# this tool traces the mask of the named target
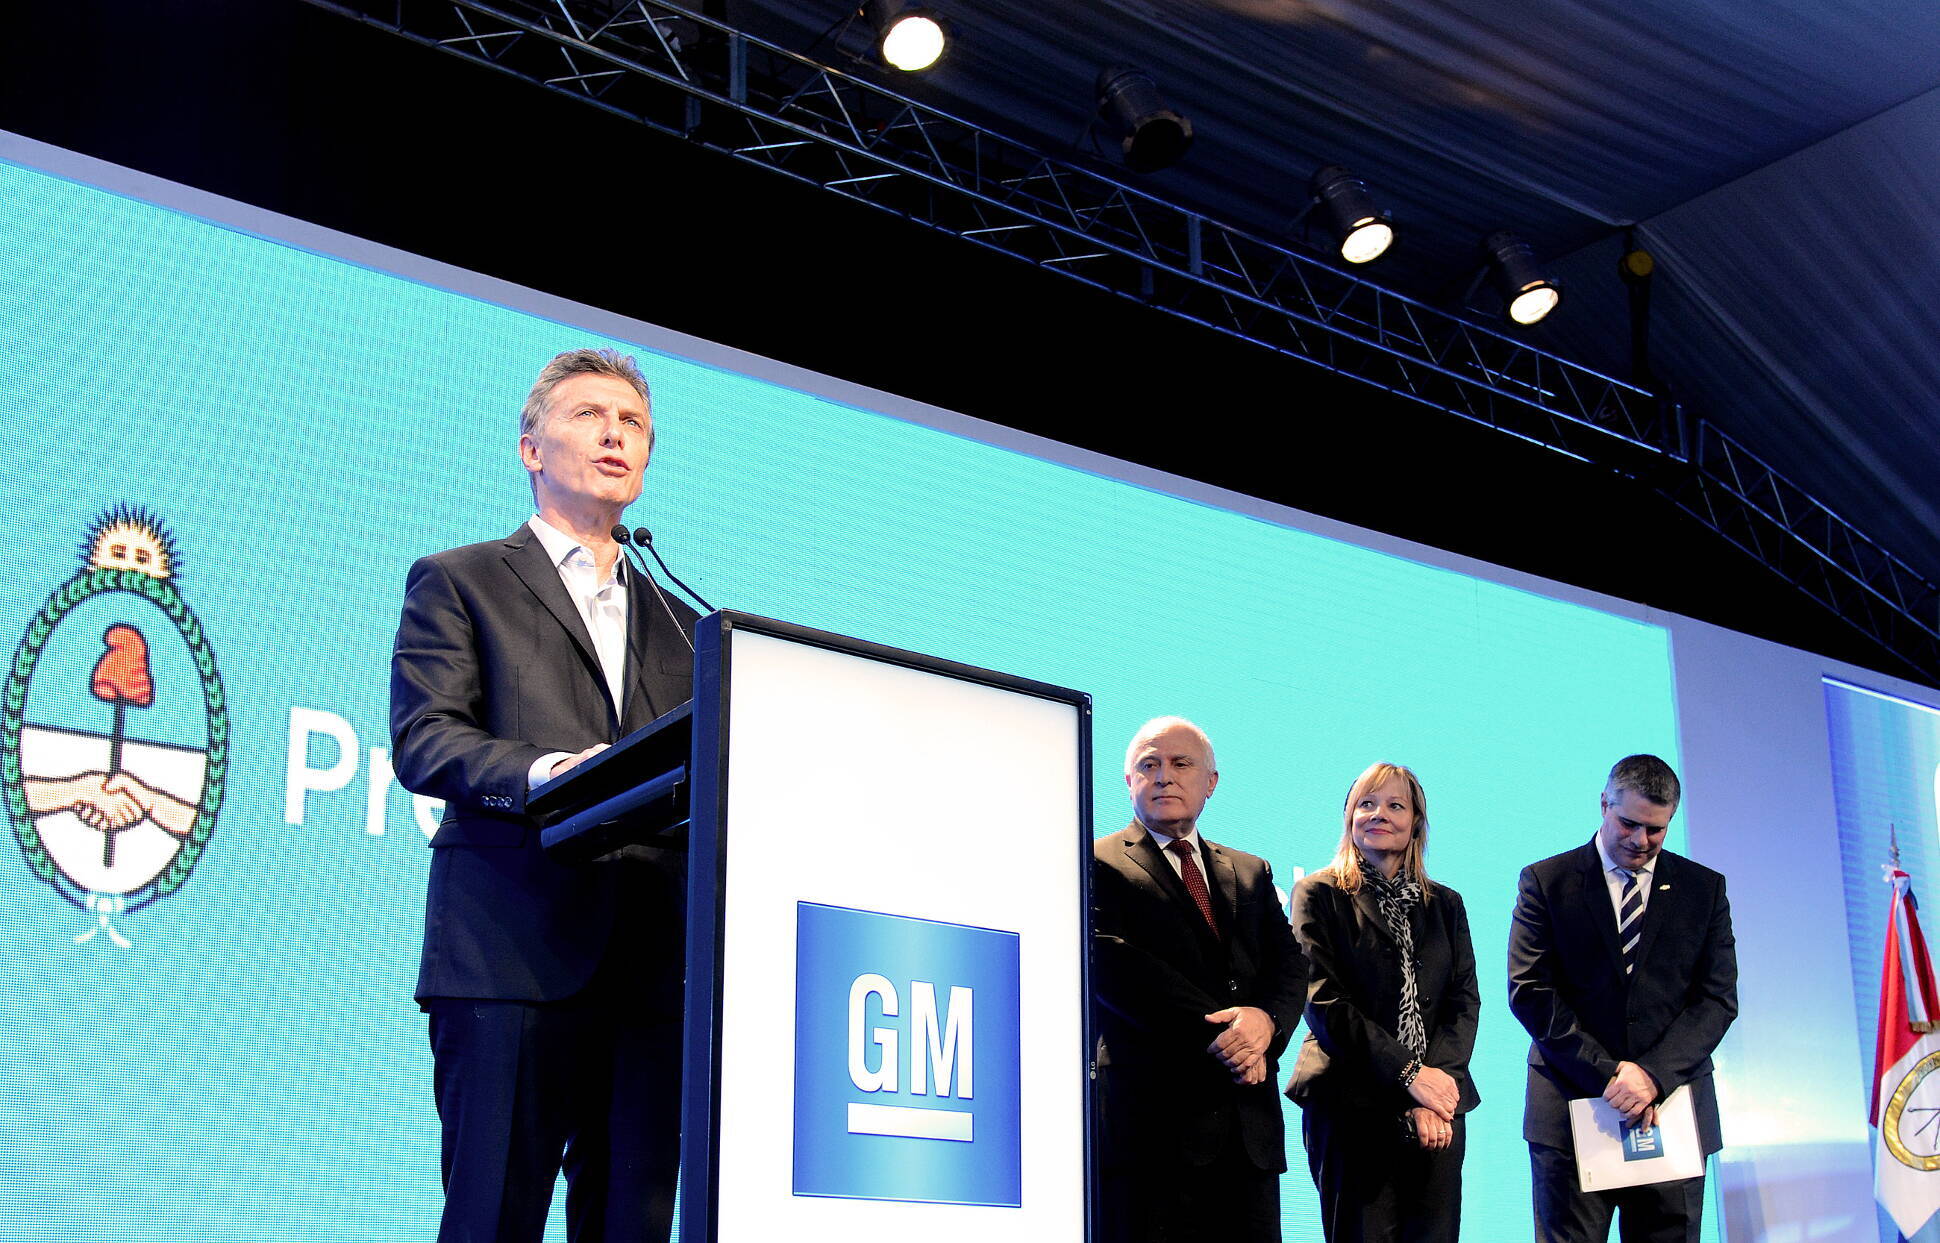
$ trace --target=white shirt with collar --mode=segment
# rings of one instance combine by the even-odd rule
[[[1620,924],[1624,883],[1623,871],[1611,858],[1605,848],[1600,832],[1593,838],[1603,869],[1603,873],[1613,912]],[[1634,870],[1636,875],[1637,891],[1641,898],[1640,919],[1651,898],[1655,856],[1649,865]]]
[[[624,709],[625,668],[628,631],[628,598],[623,557],[617,559],[602,579],[589,549],[536,514],[527,523],[540,542],[586,628],[617,712]],[[572,753],[555,752],[540,756],[528,770],[528,790],[550,779],[552,766]]]
[[[1176,875],[1183,881],[1183,867],[1181,857],[1169,847],[1174,840],[1186,842],[1190,846],[1195,863],[1200,867],[1203,879],[1205,863],[1199,837],[1195,827],[1180,838],[1171,838],[1160,831],[1148,828],[1148,833]]]

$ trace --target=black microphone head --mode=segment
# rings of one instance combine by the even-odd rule
[[[632,533],[633,539],[643,546],[651,546],[653,537],[648,528],[642,526],[634,529]]]
[[[611,538],[621,545],[627,545],[633,541],[625,525],[616,523],[609,532]]]

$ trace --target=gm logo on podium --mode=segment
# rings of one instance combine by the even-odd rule
[[[795,1195],[1019,1207],[1021,1203],[1019,936],[1015,933],[811,903],[798,902],[793,1185]]]

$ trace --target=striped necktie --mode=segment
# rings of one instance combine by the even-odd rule
[[[1618,934],[1626,977],[1631,974],[1635,965],[1635,955],[1641,932],[1640,918],[1643,905],[1643,896],[1638,883],[1637,873],[1627,869],[1617,868],[1623,879],[1623,887],[1620,894],[1618,920]]]

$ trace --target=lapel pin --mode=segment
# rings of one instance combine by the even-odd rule
[[[1670,889],[1671,887],[1669,883],[1665,883],[1659,885],[1659,891],[1665,891]]]

